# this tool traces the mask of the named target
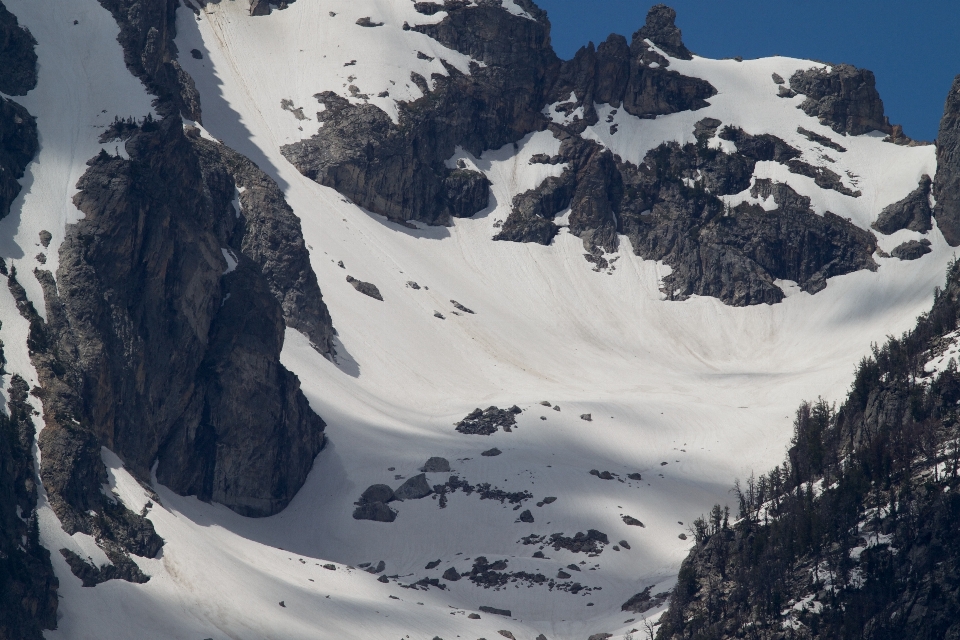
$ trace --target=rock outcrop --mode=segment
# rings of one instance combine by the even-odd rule
[[[247,224],[231,204],[237,188],[226,166],[215,162],[196,139],[185,135],[178,115],[145,125],[126,144],[129,160],[101,153],[81,179],[75,202],[86,218],[67,228],[56,281],[40,272],[47,306],[47,336],[61,372],[54,367],[44,386],[46,402],[62,402],[64,412],[46,410],[49,423],[41,439],[45,471],[67,458],[82,476],[65,483],[62,493],[67,503],[80,510],[88,496],[67,497],[67,491],[93,490],[96,465],[90,452],[102,445],[118,453],[133,473],[145,479],[156,459],[158,480],[179,492],[218,501],[245,515],[269,515],[283,508],[302,484],[323,441],[323,422],[310,408],[295,376],[278,363],[284,329],[283,310],[258,262],[244,252],[245,236],[258,228]],[[60,432],[69,435],[70,446],[59,446]]]
[[[934,182],[934,195],[936,199],[936,207],[934,213],[938,226],[950,246],[960,246],[960,74],[955,79],[947,97],[937,139],[937,170]]]
[[[35,87],[37,82],[37,56],[35,52],[36,41],[27,29],[20,26],[16,17],[0,1],[0,92],[8,95],[22,96]]]
[[[42,639],[42,629],[56,629],[58,581],[53,572],[48,551],[40,544],[37,516],[37,480],[32,449],[34,444],[35,426],[32,419],[33,410],[27,401],[28,385],[19,375],[14,375],[7,390],[7,414],[0,410],[0,637],[36,640]],[[3,358],[0,344],[0,363]]]
[[[579,108],[583,110],[582,126],[597,124],[596,104],[607,104],[641,118],[649,118],[707,106],[706,99],[716,94],[716,89],[705,80],[686,76],[669,69],[669,61],[651,46],[648,41],[669,55],[683,60],[693,57],[682,43],[680,31],[674,24],[675,11],[663,5],[657,5],[648,12],[645,26],[635,33],[629,46],[624,36],[613,34],[595,49],[592,43],[580,49],[572,60],[563,63],[551,92],[551,103],[558,103],[554,110],[568,114]]]
[[[872,227],[883,234],[888,235],[903,229],[925,233],[932,228],[931,221],[932,212],[930,204],[932,181],[929,176],[924,175],[921,179],[917,189],[912,192],[905,198],[884,208]]]
[[[818,118],[822,124],[829,126],[838,133],[856,135],[875,130],[890,134],[893,129],[884,114],[883,104],[875,85],[875,76],[871,71],[844,64],[823,68],[815,68],[796,72],[790,79],[790,89],[807,97],[800,108],[809,115]]]
[[[872,256],[877,244],[872,234],[829,212],[821,216],[811,210],[809,198],[799,196],[788,185],[755,179],[751,195],[760,199],[772,198],[777,207],[771,212],[746,202],[730,209],[718,197],[748,190],[757,162],[771,161],[783,164],[792,172],[811,176],[821,186],[854,196],[833,172],[819,171],[799,160],[800,152],[773,135],[750,135],[737,128],[725,127],[712,118],[696,123],[697,144],[666,143],[650,151],[640,166],[618,160],[610,151],[552,124],[561,141],[559,157],[568,164],[563,173],[516,197],[513,209],[495,239],[548,243],[558,229],[552,218],[570,206],[569,230],[583,240],[588,259],[603,270],[609,266],[602,253],[617,251],[619,234],[627,235],[635,252],[645,259],[662,260],[674,270],[663,280],[663,291],[669,299],[684,299],[692,295],[709,295],[736,306],[779,302],[784,295],[775,280],[792,280],[812,294],[826,287],[826,278],[861,269],[876,269]],[[735,142],[738,151],[728,154],[706,144],[714,135]]]
[[[414,220],[436,225],[446,224],[453,217],[469,217],[488,205],[488,183],[485,176],[472,170],[447,168],[444,163],[459,146],[475,155],[514,141],[539,128],[551,79],[559,63],[549,44],[549,24],[540,10],[534,10],[535,20],[517,16],[491,5],[470,6],[451,2],[443,8],[447,15],[440,22],[411,27],[451,48],[484,63],[472,65],[470,75],[464,75],[451,65],[446,65],[448,76],[434,75],[432,92],[421,76],[411,78],[426,94],[411,103],[399,103],[399,124],[394,124],[384,111],[371,104],[353,104],[329,91],[316,96],[325,108],[318,116],[324,124],[313,138],[282,147],[283,154],[304,176],[337,190],[357,204],[399,223]]]
[[[49,551],[40,544],[37,508],[39,478],[35,470],[33,449],[35,442],[36,427],[33,421],[34,409],[28,401],[28,384],[19,374],[13,373],[6,391],[6,407],[0,407],[0,638],[40,640],[44,629],[56,629],[58,604],[57,589],[59,584],[52,567]],[[19,180],[38,149],[37,129],[34,118],[15,101],[0,97],[0,220],[8,215],[13,201],[21,190]],[[0,91],[9,95],[24,95],[37,85],[35,42],[27,30],[19,26],[16,18],[0,1]],[[0,374],[7,374],[3,342],[0,340]],[[0,258],[0,275],[9,276],[6,263]]]
[[[240,210],[236,212],[243,228],[239,250],[256,263],[281,307],[286,325],[306,335],[319,352],[330,357],[335,355],[332,341],[335,333],[329,312],[324,302],[303,236],[300,221],[287,203],[277,183],[248,158],[223,145],[192,135],[191,139],[204,161],[203,166],[217,167],[221,165],[228,171],[239,193],[237,197]]]
[[[179,5],[178,0],[99,0],[100,4],[110,12],[120,27],[118,38],[124,52],[124,61],[130,72],[144,83],[151,93],[158,97],[154,107],[161,116],[180,114],[197,122],[201,121],[200,99],[192,78],[182,68],[177,60],[177,50],[174,40],[176,33],[176,9]]]

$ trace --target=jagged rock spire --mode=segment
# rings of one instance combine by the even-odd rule
[[[692,59],[692,54],[683,44],[680,30],[675,24],[676,14],[675,10],[663,4],[659,4],[652,7],[647,14],[645,25],[633,35],[634,40],[648,39],[669,55],[678,58],[686,60]]]

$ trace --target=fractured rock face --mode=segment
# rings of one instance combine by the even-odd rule
[[[932,211],[930,205],[930,196],[932,185],[932,181],[928,175],[923,175],[917,188],[902,200],[885,207],[871,227],[886,235],[891,234],[903,229],[925,233],[932,228],[931,221]]]
[[[394,493],[396,499],[400,501],[423,498],[429,495],[433,492],[428,483],[425,474],[421,473],[406,480]]]
[[[692,59],[692,54],[685,46],[682,41],[680,29],[675,25],[676,11],[662,3],[652,7],[649,11],[646,18],[646,24],[634,35],[634,39],[648,39],[665,52],[674,57],[686,60]]]
[[[474,65],[468,77],[448,64],[446,76],[435,75],[433,91],[420,76],[411,78],[427,95],[415,101],[399,104],[399,125],[395,125],[383,111],[370,104],[352,104],[330,92],[316,95],[325,108],[319,115],[324,125],[312,138],[282,147],[283,155],[308,178],[334,188],[357,204],[395,221],[415,220],[434,225],[447,224],[451,218],[471,216],[488,205],[488,182],[481,173],[463,169],[452,170],[443,165],[459,145],[477,157],[485,150],[512,142],[537,129],[552,74],[559,63],[549,44],[549,24],[540,11],[534,11],[535,20],[515,16],[495,6],[451,3],[443,7],[446,14],[440,22],[412,27],[446,46],[483,62],[485,66]],[[430,11],[421,3],[420,10]]]
[[[827,69],[815,68],[796,72],[790,79],[790,86],[793,91],[805,95],[807,99],[801,104],[801,109],[810,116],[817,117],[821,123],[830,126],[836,133],[859,135],[873,130],[890,133],[892,128],[884,114],[883,104],[875,85],[875,76],[871,71],[840,63]]]
[[[934,195],[936,199],[936,207],[934,213],[938,226],[949,244],[954,247],[960,245],[960,74],[955,79],[947,97],[937,139],[937,170],[934,182]]]
[[[323,422],[310,408],[296,378],[279,363],[284,327],[282,310],[258,264],[242,252],[243,224],[232,204],[236,187],[226,167],[203,156],[185,134],[178,115],[142,129],[126,144],[130,160],[102,155],[92,160],[74,201],[86,217],[69,228],[61,249],[57,282],[44,278],[50,333],[69,372],[68,383],[83,425],[100,443],[119,453],[133,473],[147,478],[152,461],[159,459],[157,478],[178,492],[218,501],[245,515],[268,515],[282,509],[301,485],[323,443]],[[223,248],[230,246],[239,263],[232,270],[225,264]]]
[[[932,251],[930,248],[931,242],[925,238],[919,241],[911,240],[903,243],[899,245],[890,252],[892,256],[901,260],[915,260]]]
[[[24,107],[13,101],[0,96],[0,220],[8,214],[12,203],[22,189],[18,179],[23,178],[26,167],[36,154],[39,147],[37,128],[35,119]]]
[[[37,85],[37,56],[35,52],[36,41],[28,30],[20,26],[16,17],[0,1],[0,92],[8,95],[23,96]]]

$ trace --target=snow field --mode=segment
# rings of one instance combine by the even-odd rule
[[[409,73],[444,73],[439,57],[466,71],[470,61],[401,25],[443,18],[417,14],[406,0],[298,2],[265,18],[248,18],[244,1],[208,4],[198,17],[182,6],[177,15],[179,58],[201,92],[205,131],[251,158],[278,181],[299,218],[338,336],[338,365],[323,359],[296,331],[288,331],[283,358],[328,426],[329,441],[304,486],[285,512],[255,520],[157,487],[161,500],[148,514],[167,544],[158,560],[135,559],[152,579],[143,586],[114,581],[84,590],[56,551],[63,545],[93,556],[88,540],[64,535],[48,507],[42,510],[42,532],[61,582],[61,627],[46,637],[295,638],[493,637],[502,628],[519,637],[582,638],[601,631],[622,634],[639,625],[619,605],[648,585],[667,591],[691,542],[678,539],[686,525],[716,502],[731,504],[732,479],[780,463],[796,405],[805,398],[842,399],[857,360],[886,335],[907,330],[928,306],[953,251],[934,230],[932,253],[914,262],[878,259],[879,270],[834,278],[816,297],[798,291],[778,305],[737,309],[706,297],[666,303],[658,287],[669,267],[638,259],[624,238],[614,270],[593,272],[579,240],[564,230],[549,247],[489,241],[516,195],[564,168],[527,163],[533,153],[556,153],[556,141],[541,133],[478,157],[455,155],[486,173],[493,183],[490,208],[446,228],[406,229],[361,209],[300,175],[280,154],[278,147],[316,132],[313,95],[326,89],[352,99],[350,83],[395,118],[394,101],[419,97]],[[123,67],[113,19],[92,0],[59,3],[54,14],[19,0],[9,7],[40,41],[41,85],[24,102],[41,124],[41,161],[28,170],[19,222],[0,222],[3,256],[23,262],[42,227],[55,234],[49,258],[76,212],[69,199],[86,160],[99,151],[97,119],[147,113],[149,97]],[[900,148],[867,136],[842,138],[796,109],[796,99],[778,99],[771,75],[813,64],[779,58],[740,63],[697,59],[670,67],[709,80],[720,92],[707,109],[637,122],[619,112],[620,132],[609,138],[605,112],[591,134],[628,160],[667,139],[690,141],[695,122],[709,115],[753,133],[771,132],[804,151],[804,160],[817,164],[820,150],[794,132],[799,125],[838,140],[849,152],[829,151],[835,172],[858,172],[859,199],[822,191],[810,180],[763,165],[756,177],[778,177],[812,199],[817,212],[830,210],[866,227],[884,206],[913,191],[921,174],[934,171],[932,147]],[[369,484],[384,482],[396,488],[434,454],[448,458],[455,474],[468,482],[534,494],[520,509],[456,492],[443,510],[433,498],[395,503],[398,519],[392,524],[352,520],[353,503]],[[463,573],[479,555],[552,578],[561,566],[587,561],[573,579],[598,591],[578,595],[510,583],[499,591],[478,588],[465,579],[430,591],[407,590],[346,566],[382,560],[403,583],[438,575],[451,565]],[[605,532],[612,543],[595,559],[546,547],[541,560],[519,539],[530,534],[573,533],[593,528]],[[476,407],[524,408],[515,431],[486,437],[458,434],[452,425]],[[7,297],[0,300],[9,369],[35,380],[24,350],[26,328]],[[139,511],[149,498],[114,455],[104,451],[113,489],[130,509]],[[384,302],[361,295],[344,280],[347,274],[379,286]],[[482,613],[480,621],[465,618],[481,605],[510,609],[515,620]],[[20,276],[36,304],[41,300],[29,263]],[[54,76],[49,59],[77,67]],[[288,99],[311,120],[300,120],[280,102]],[[589,475],[592,468],[617,474],[624,482]],[[355,19],[368,16],[383,27],[358,27]],[[452,299],[477,312],[455,316]],[[514,522],[523,509],[532,510],[534,523]],[[636,516],[646,527],[626,526],[620,515]],[[504,453],[495,458],[478,455],[494,445]],[[86,28],[85,48],[69,39]],[[449,474],[428,474],[431,484],[443,483]],[[559,498],[552,505],[535,506],[545,495]],[[99,114],[120,104],[130,112]],[[542,399],[561,406],[558,412],[538,404]],[[630,551],[610,548],[624,538]]]

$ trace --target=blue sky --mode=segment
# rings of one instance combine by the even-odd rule
[[[945,98],[954,76],[960,73],[960,4],[955,0],[756,0],[675,0],[666,3],[678,12],[677,24],[682,29],[685,44],[695,53],[714,58],[740,56],[752,58],[778,54],[837,63],[844,62],[873,70],[891,123],[903,125],[906,135],[927,141],[935,138]],[[553,47],[566,60],[588,41],[600,42],[612,31],[628,37],[643,24],[646,13],[653,2],[639,0],[535,0],[549,14],[553,27]]]

